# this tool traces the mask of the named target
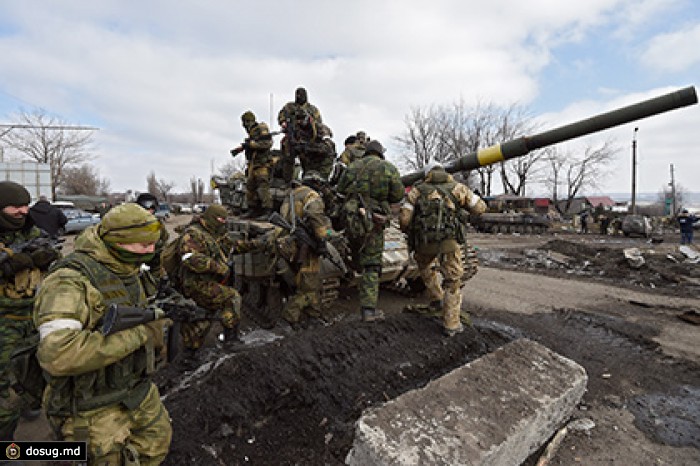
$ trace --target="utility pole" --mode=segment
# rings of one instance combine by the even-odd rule
[[[673,164],[670,164],[670,168],[671,182],[670,182],[672,201],[672,210],[670,214],[671,218],[675,216],[677,211],[676,200],[675,183],[674,172],[674,168]]]
[[[639,127],[635,127],[633,132],[632,151],[632,177],[631,198],[631,202],[632,214],[635,215],[636,213],[636,156],[637,142],[636,138]]]

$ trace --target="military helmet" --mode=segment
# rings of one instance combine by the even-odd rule
[[[365,151],[365,155],[368,155],[373,153],[378,155],[383,156],[385,150],[384,148],[379,141],[375,140],[371,140],[367,145]]]
[[[242,114],[241,119],[244,124],[248,123],[253,125],[256,121],[256,117],[252,111],[249,110]]]
[[[160,238],[162,225],[155,216],[136,203],[127,203],[115,207],[109,210],[100,223],[98,229],[98,234],[105,242],[112,243],[146,243],[155,242]]]
[[[157,209],[159,204],[157,198],[152,194],[147,192],[139,194],[136,200],[136,203],[145,209],[148,210],[152,209],[155,210]]]
[[[366,133],[363,131],[359,131],[356,133],[356,137],[362,144],[366,143],[368,139]]]

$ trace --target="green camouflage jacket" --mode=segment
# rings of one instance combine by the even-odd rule
[[[361,194],[367,203],[368,198],[372,210],[386,215],[390,213],[389,204],[398,203],[404,198],[404,188],[397,169],[394,165],[374,154],[370,154],[352,163],[342,175],[337,187],[338,192],[349,197],[353,194]]]

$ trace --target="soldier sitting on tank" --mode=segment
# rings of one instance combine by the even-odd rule
[[[271,150],[273,142],[268,126],[263,122],[257,122],[254,114],[250,111],[246,111],[241,117],[243,126],[249,136],[243,144],[231,150],[233,157],[244,150],[247,163],[246,199],[249,210],[251,216],[258,216],[267,215],[272,212],[273,204],[270,188],[270,177],[273,164]]]
[[[465,185],[454,180],[438,162],[432,162],[425,167],[425,181],[416,185],[408,194],[400,210],[399,219],[401,229],[408,234],[410,248],[414,253],[414,257],[430,298],[430,308],[442,309],[445,335],[452,336],[464,330],[460,317],[462,297],[461,293],[463,269],[461,245],[465,243],[465,217],[462,213],[464,208],[476,216],[486,211],[486,204]],[[439,282],[437,270],[430,265],[437,258],[443,279],[443,283]]]

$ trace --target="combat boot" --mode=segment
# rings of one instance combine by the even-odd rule
[[[450,337],[452,337],[464,331],[464,327],[462,323],[460,322],[459,326],[453,329],[444,328],[444,332],[445,336]]]
[[[230,346],[236,343],[241,343],[240,334],[240,324],[236,323],[231,327],[224,327],[220,338],[222,342],[223,342],[225,346]]]
[[[385,318],[384,313],[380,310],[373,308],[366,307],[361,309],[362,317],[363,321],[368,322],[372,322],[382,320]]]

